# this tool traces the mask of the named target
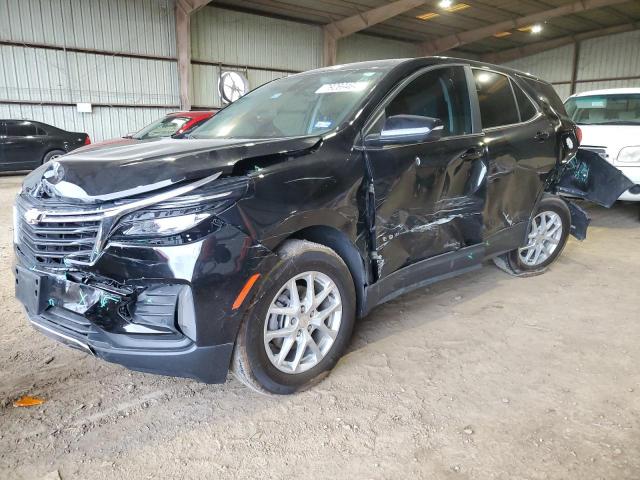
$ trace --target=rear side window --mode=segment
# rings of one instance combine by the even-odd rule
[[[478,94],[479,104],[483,128],[489,128],[519,123],[519,117],[515,99],[509,78],[505,75],[484,70],[473,69],[476,87]]]
[[[521,121],[528,121],[536,115],[537,111],[531,101],[518,85],[514,82],[512,82],[513,90],[515,94],[520,114]]]
[[[7,122],[6,126],[7,132],[7,136],[14,136],[19,137],[34,136],[38,135],[38,129],[33,123],[26,121],[21,121],[17,122]]]
[[[380,132],[386,118],[397,115],[415,115],[440,119],[444,125],[443,136],[454,136],[468,134],[472,132],[471,117],[471,112],[465,72],[462,67],[447,67],[431,70],[417,77],[407,85],[389,102],[382,115],[375,123],[370,132]]]

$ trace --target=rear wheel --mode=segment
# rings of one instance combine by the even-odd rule
[[[255,390],[265,393],[288,394],[308,388],[323,378],[334,366],[343,353],[350,339],[355,319],[355,292],[352,278],[348,269],[340,257],[331,249],[308,241],[292,240],[286,243],[279,253],[281,259],[277,266],[266,276],[257,301],[245,317],[236,341],[232,365],[232,370],[238,379]]]
[[[494,259],[497,266],[511,274],[536,274],[544,272],[546,268],[557,259],[566,244],[571,226],[571,215],[565,202],[557,197],[547,196],[541,200],[529,226],[526,242],[523,246]]]
[[[54,151],[47,152],[44,156],[42,162],[42,164],[44,164],[51,160],[52,160],[67,153],[63,150],[52,150]]]

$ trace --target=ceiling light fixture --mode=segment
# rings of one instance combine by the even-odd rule
[[[507,31],[502,31],[504,32],[499,32],[494,34],[493,36],[497,38],[501,38],[506,37],[511,35],[511,32]]]
[[[533,34],[537,34],[541,32],[542,30],[542,25],[538,24],[536,24],[531,27],[531,33]]]
[[[417,18],[424,21],[427,21],[434,18],[438,17],[439,15],[438,13],[430,12],[423,14],[416,17]]]
[[[440,8],[444,9],[448,9],[452,6],[453,2],[452,0],[441,0],[438,5]]]
[[[470,8],[470,5],[463,3],[458,3],[446,9],[447,11],[452,13],[455,12],[469,8]]]

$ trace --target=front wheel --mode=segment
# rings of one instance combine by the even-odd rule
[[[331,249],[315,243],[299,240],[290,240],[279,251],[280,261],[264,279],[265,283],[258,294],[258,299],[246,315],[237,337],[232,364],[232,370],[236,377],[250,387],[263,393],[289,394],[308,388],[324,377],[335,365],[348,345],[355,320],[355,291],[351,275],[343,260]]]
[[[565,202],[559,198],[551,196],[545,196],[540,202],[529,226],[525,244],[521,247],[498,257],[494,260],[497,266],[509,273],[518,275],[527,274],[535,274],[544,272],[546,268],[558,258],[566,244],[571,227],[571,217],[570,212]]]

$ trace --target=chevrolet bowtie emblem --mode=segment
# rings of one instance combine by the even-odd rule
[[[42,212],[39,211],[35,209],[28,209],[24,214],[24,218],[27,223],[33,225],[39,223],[43,215]]]

